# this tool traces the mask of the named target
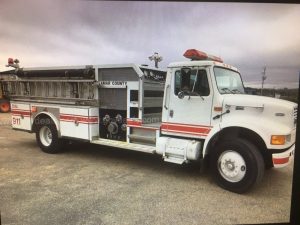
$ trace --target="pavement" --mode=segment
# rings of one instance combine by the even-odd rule
[[[0,200],[1,220],[3,225],[41,225],[66,224],[79,225],[122,224],[126,225],[157,224],[232,224],[285,222],[289,221],[293,164],[281,169],[273,169],[266,171],[263,182],[248,193],[242,195],[229,192],[218,187],[208,173],[199,174],[199,164],[177,165],[163,162],[160,156],[88,144],[77,143],[67,147],[63,153],[53,155],[44,153],[39,149],[35,141],[35,135],[10,129],[10,114],[0,114]]]

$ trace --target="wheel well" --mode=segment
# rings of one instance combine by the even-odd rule
[[[51,120],[54,124],[54,122],[50,116],[45,114],[40,114],[34,118],[34,121],[32,127],[32,131],[34,132],[38,131],[37,130],[38,125],[47,124],[51,123]]]
[[[240,127],[230,127],[228,128],[224,128],[211,139],[208,145],[207,152],[206,154],[209,156],[209,152],[214,148],[214,146],[218,144],[218,143],[228,139],[241,138],[245,139],[254,144],[262,155],[263,156],[266,167],[271,167],[273,166],[271,153],[269,152],[262,138],[255,132],[249,129]]]

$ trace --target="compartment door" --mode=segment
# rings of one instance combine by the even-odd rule
[[[91,140],[92,136],[97,136],[98,132],[97,133],[98,121],[98,116],[99,115],[95,114],[96,110],[92,110],[88,108],[74,108],[62,107],[64,108],[60,108],[60,124],[61,136],[65,137],[69,137],[87,140]]]
[[[12,127],[16,129],[26,130],[31,131],[31,117],[30,104],[25,104],[21,103],[11,102],[11,107],[12,123]]]

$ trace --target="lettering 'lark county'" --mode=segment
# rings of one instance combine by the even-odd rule
[[[111,85],[126,86],[127,85],[127,81],[100,81],[99,84],[102,85]]]
[[[127,82],[125,81],[112,81],[112,85],[123,85],[121,86],[127,85]]]

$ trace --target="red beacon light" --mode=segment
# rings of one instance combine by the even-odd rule
[[[219,57],[218,57],[211,55],[207,54],[204,52],[194,49],[190,49],[186,50],[186,51],[183,56],[192,60],[210,60],[218,62],[223,63],[223,60]]]
[[[12,58],[8,58],[8,62],[9,66],[10,64],[14,64],[14,59]]]

